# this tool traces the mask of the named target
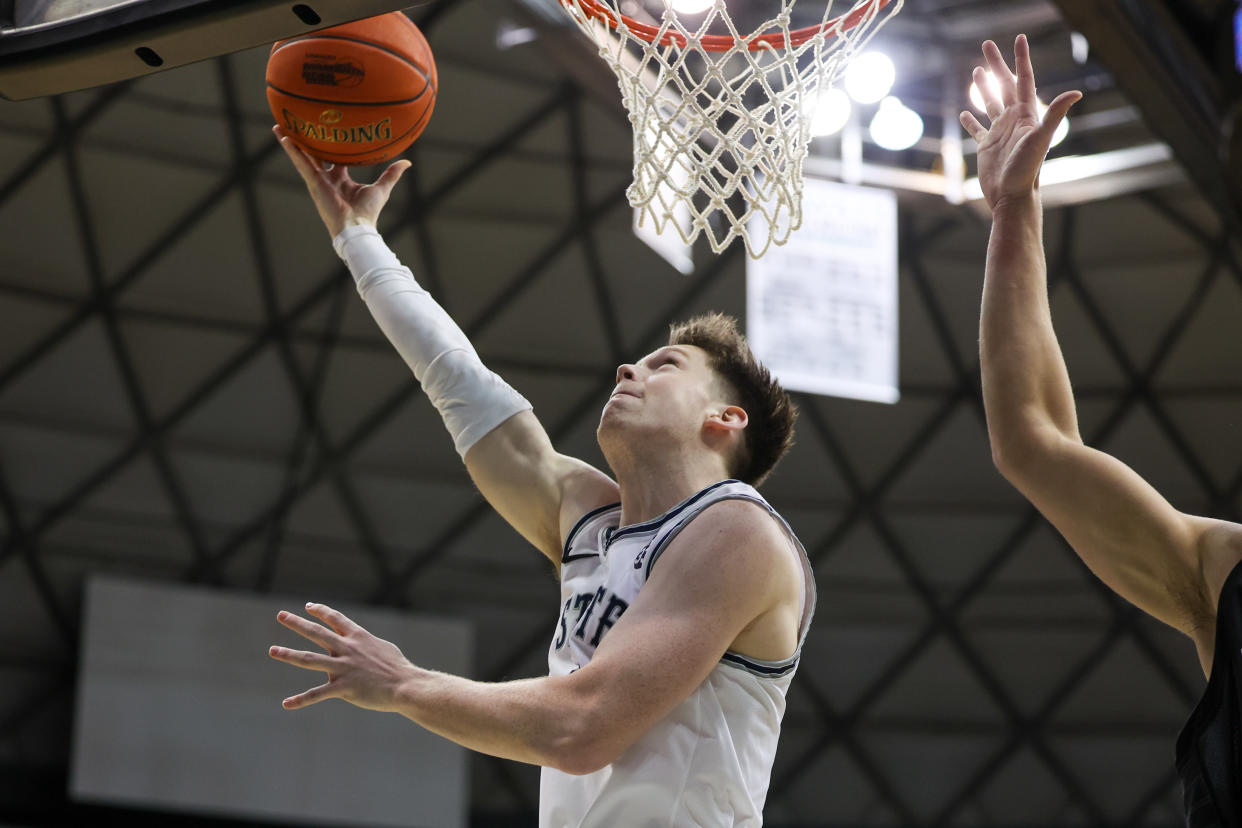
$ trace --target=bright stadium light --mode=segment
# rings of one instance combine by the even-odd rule
[[[882,148],[895,151],[908,149],[918,142],[924,131],[923,121],[917,113],[907,107],[896,97],[890,96],[882,100],[870,127],[870,133],[874,142]]]
[[[880,52],[868,52],[856,57],[851,63],[846,73],[844,83],[845,89],[854,100],[861,104],[872,104],[884,98],[893,87],[896,77],[896,69],[892,60],[886,55]]]
[[[813,108],[810,117],[810,132],[812,136],[820,137],[833,135],[840,131],[848,121],[852,109],[849,97],[841,90],[835,87],[819,93],[811,102]]]
[[[672,7],[677,13],[691,15],[703,12],[714,5],[715,0],[673,0]]]

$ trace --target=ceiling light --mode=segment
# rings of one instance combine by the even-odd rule
[[[840,131],[848,120],[852,109],[849,97],[841,90],[834,87],[821,92],[814,98],[810,100],[810,134],[815,137],[830,136]]]
[[[538,32],[533,28],[519,26],[509,21],[502,19],[498,25],[496,37],[496,49],[504,51],[538,39]]]
[[[861,104],[872,104],[887,96],[895,82],[896,70],[892,60],[885,54],[878,52],[868,52],[854,58],[846,73],[844,83],[845,89],[854,100]]]
[[[908,149],[918,142],[924,131],[923,121],[918,114],[904,105],[898,98],[891,96],[883,99],[870,127],[870,133],[874,142],[882,148],[895,151]]]
[[[1089,43],[1085,35],[1079,32],[1071,32],[1071,49],[1073,58],[1077,64],[1082,65],[1086,63],[1089,57],[1090,49]]]

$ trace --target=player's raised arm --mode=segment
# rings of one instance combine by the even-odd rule
[[[987,65],[999,81],[999,94],[990,90],[981,68],[975,70],[975,82],[985,95],[990,128],[985,128],[968,112],[962,113],[962,124],[979,143],[979,177],[993,216],[984,284],[980,338],[983,392],[993,456],[999,470],[1053,523],[1097,576],[1139,608],[1194,637],[1202,658],[1210,659],[1216,592],[1237,557],[1231,554],[1239,526],[1181,514],[1127,466],[1110,456],[1085,446],[1079,433],[1070,381],[1052,325],[1047,289],[1038,176],[1056,126],[1081,95],[1072,91],[1055,98],[1041,122],[1036,100],[1035,81],[1026,38],[1016,41],[1016,77],[994,43],[983,44]]]
[[[408,161],[394,162],[372,185],[353,182],[344,166],[325,170],[277,126],[275,134],[305,182],[337,252],[347,264],[373,317],[422,385],[424,392],[440,413],[458,451],[482,494],[512,526],[558,566],[560,561],[562,522],[571,522],[591,508],[618,500],[616,485],[607,476],[583,462],[557,453],[527,401],[484,365],[463,332],[382,241],[375,224],[397,181],[410,165]]]

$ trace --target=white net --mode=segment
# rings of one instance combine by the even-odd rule
[[[796,0],[782,0],[775,16],[745,34],[739,32],[721,0],[717,0],[692,24],[679,19],[671,0],[652,0],[664,7],[660,19],[646,26],[622,14],[635,0],[560,0],[615,73],[634,129],[634,180],[626,194],[643,221],[649,216],[659,233],[672,226],[688,245],[703,233],[716,254],[740,235],[751,257],[761,257],[771,244],[783,244],[801,224],[802,163],[808,151],[811,108],[847,65],[849,59],[901,7],[903,0],[857,0],[834,20],[832,0],[803,0],[827,4],[819,24],[810,30],[790,30],[790,12]]]

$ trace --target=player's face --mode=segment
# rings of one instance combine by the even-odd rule
[[[719,384],[709,365],[707,352],[695,346],[679,345],[660,348],[633,364],[623,364],[618,368],[615,388],[602,412],[598,434],[602,442],[614,432],[632,439],[644,434],[654,438],[657,434],[675,439],[697,440],[701,426],[711,410],[722,405]]]

